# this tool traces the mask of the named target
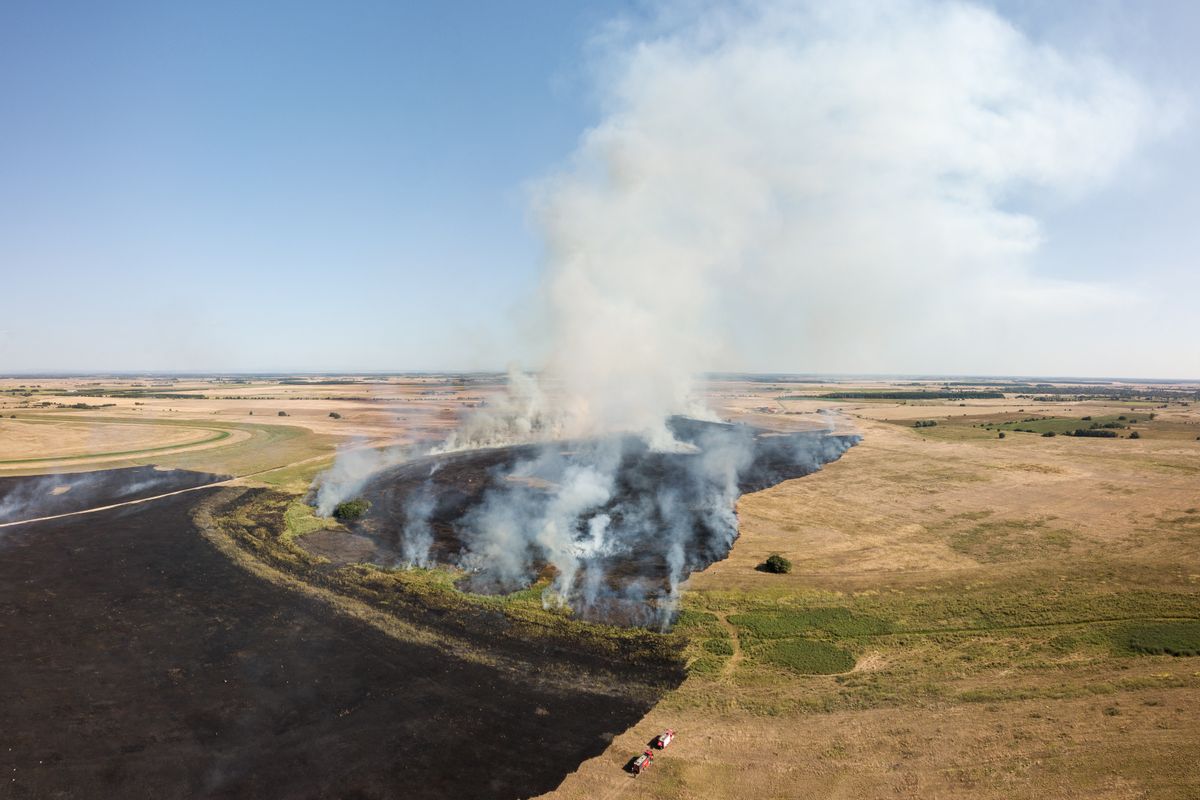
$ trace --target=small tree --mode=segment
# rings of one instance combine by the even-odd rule
[[[370,502],[362,498],[358,498],[353,500],[341,502],[334,509],[333,516],[338,519],[344,521],[350,521],[358,519],[365,514],[370,507]]]
[[[792,566],[791,561],[777,553],[772,553],[761,566],[762,570],[770,573],[779,574],[783,574],[790,573]]]

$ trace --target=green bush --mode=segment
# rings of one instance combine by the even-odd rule
[[[370,507],[369,501],[360,498],[340,503],[335,507],[333,515],[336,518],[343,521],[350,521],[358,519],[365,514]]]
[[[1200,622],[1185,621],[1143,625],[1133,628],[1129,633],[1128,643],[1131,650],[1138,652],[1159,655],[1166,654],[1177,656],[1200,656]]]
[[[1138,431],[1134,431],[1130,433],[1129,438],[1132,439],[1141,439],[1140,434]]]
[[[777,574],[783,574],[790,573],[792,566],[790,560],[776,553],[770,555],[760,567],[762,571]]]
[[[1057,434],[1053,431],[1047,431],[1043,433],[1042,434],[1043,437],[1053,437]]]
[[[763,652],[763,659],[770,663],[789,668],[802,674],[832,674],[846,672],[854,667],[856,661],[850,653],[827,643],[805,639],[790,639],[774,642]]]

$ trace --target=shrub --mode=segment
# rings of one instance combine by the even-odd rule
[[[932,427],[936,426],[938,423],[933,420],[919,420],[914,423],[913,427],[917,428]]]
[[[1042,434],[1043,437],[1053,437],[1057,434],[1053,431],[1047,431]]]
[[[1134,431],[1130,433],[1129,438],[1132,439],[1140,439],[1140,434],[1138,431]]]
[[[1004,439],[1006,436],[1005,432],[1001,431],[997,434],[999,439]]]
[[[340,419],[341,417],[340,413],[336,412],[330,412],[328,416],[331,418],[336,419]]]
[[[277,412],[279,417],[284,417],[289,416],[287,412],[281,410],[281,411]]]
[[[1077,437],[1117,438],[1118,436],[1115,430],[1101,429],[1084,429],[1080,428],[1075,430],[1073,435]]]
[[[783,574],[790,573],[792,566],[791,561],[777,553],[770,555],[761,566],[762,571],[777,574]]]
[[[350,521],[358,519],[365,514],[370,507],[369,501],[360,498],[340,503],[334,509],[333,516],[338,519],[344,521]]]

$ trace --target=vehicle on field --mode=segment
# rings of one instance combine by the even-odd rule
[[[653,739],[652,746],[660,750],[664,749],[672,742],[675,737],[675,731],[672,729],[668,729]]]
[[[646,750],[644,753],[637,757],[631,762],[630,771],[633,775],[637,776],[646,769],[653,763],[653,755],[650,750]]]

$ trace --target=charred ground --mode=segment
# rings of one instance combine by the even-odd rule
[[[570,603],[583,618],[621,624],[646,624],[663,619],[664,607],[678,581],[726,556],[737,532],[732,508],[737,496],[812,473],[856,443],[859,437],[823,432],[776,433],[747,426],[705,422],[677,417],[670,420],[671,433],[685,448],[670,452],[653,451],[638,437],[495,448],[421,459],[386,469],[372,478],[361,492],[371,508],[362,519],[349,523],[350,534],[326,531],[306,536],[303,545],[337,562],[369,561],[390,566],[411,557],[410,533],[417,523],[428,529],[428,561],[464,567],[468,574],[459,584],[470,592],[509,593],[528,587],[554,568],[539,551],[536,533],[573,471],[607,461],[613,487],[607,500],[567,520],[581,554]],[[509,546],[526,547],[521,571],[502,570],[486,556],[487,510],[500,504],[511,510],[527,539]],[[602,520],[603,536],[595,534],[597,520]],[[414,519],[413,508],[422,509],[422,519]]]
[[[560,650],[530,648],[502,666],[446,657],[446,650],[395,638],[306,594],[263,581],[236,564],[204,538],[192,519],[198,505],[248,500],[235,491],[211,489],[133,506],[12,528],[0,543],[0,639],[0,726],[7,740],[0,754],[7,797],[394,797],[524,797],[551,789],[583,760],[602,751],[614,735],[638,721],[654,702],[642,683],[636,691],[623,691],[620,679]],[[573,686],[538,677],[578,666]],[[678,675],[678,667],[669,665],[662,675]]]
[[[223,480],[229,476],[182,470],[160,470],[150,465],[111,470],[55,474],[31,477],[0,477],[0,523],[74,512],[97,506],[118,503],[200,486]]]

